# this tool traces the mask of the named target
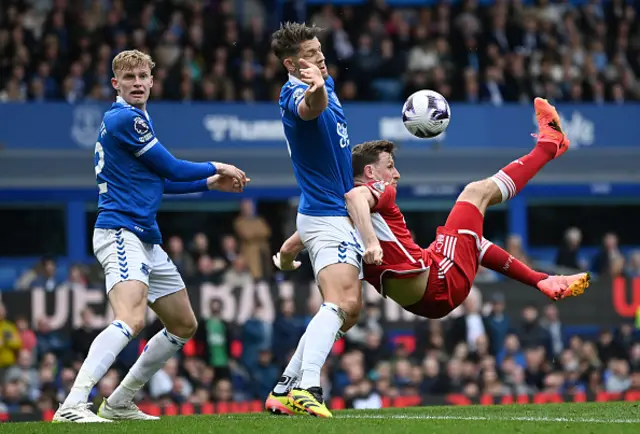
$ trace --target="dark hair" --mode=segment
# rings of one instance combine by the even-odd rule
[[[297,55],[300,47],[301,43],[314,39],[323,29],[319,28],[314,25],[310,27],[303,23],[287,22],[280,25],[280,28],[272,34],[271,49],[276,56],[281,61],[288,57]]]
[[[354,176],[361,176],[364,172],[365,166],[376,163],[379,159],[381,153],[386,152],[392,155],[395,152],[396,146],[393,142],[385,140],[377,140],[373,141],[370,141],[359,144],[352,149],[352,164]]]

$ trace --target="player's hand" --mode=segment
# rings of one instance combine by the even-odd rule
[[[236,167],[232,165],[224,163],[216,162],[212,162],[216,168],[216,174],[229,177],[235,179],[240,186],[244,187],[248,181],[246,175],[243,171]]]
[[[303,82],[309,85],[308,92],[311,93],[324,86],[325,82],[321,72],[319,68],[315,65],[304,59],[299,59],[300,67],[300,77]]]
[[[277,254],[273,255],[272,259],[275,266],[279,269],[283,271],[292,271],[297,269],[301,266],[301,262],[295,260],[295,258],[288,257],[288,255],[281,255],[279,251]]]
[[[208,178],[207,182],[209,190],[215,190],[224,192],[239,193],[243,192],[244,186],[234,178],[226,175],[219,175],[217,174],[213,176]],[[246,178],[246,183],[250,182],[250,178]]]
[[[381,265],[383,256],[383,251],[379,243],[375,243],[367,247],[363,256],[363,259],[366,264]]]

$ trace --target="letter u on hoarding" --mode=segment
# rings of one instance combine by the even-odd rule
[[[632,279],[631,290],[631,300],[627,296],[627,279],[623,277],[618,277],[612,280],[612,300],[613,306],[618,315],[625,318],[631,318],[635,317],[637,311],[640,306],[640,278],[637,277]]]

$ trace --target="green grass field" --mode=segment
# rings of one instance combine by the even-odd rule
[[[455,407],[422,407],[368,411],[336,411],[333,419],[320,419],[304,416],[289,417],[273,416],[265,413],[203,416],[171,416],[152,422],[121,422],[109,424],[94,424],[88,425],[39,423],[12,423],[0,424],[0,434],[83,433],[124,433],[143,434],[208,433],[241,434],[258,432],[262,434],[275,433],[337,433],[341,434],[372,433],[378,434],[421,433],[471,434],[522,433],[614,433],[635,434],[640,433],[640,404],[621,402],[608,403],[597,403]]]

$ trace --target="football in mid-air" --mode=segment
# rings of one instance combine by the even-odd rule
[[[402,120],[407,130],[413,135],[419,138],[433,138],[443,133],[447,128],[450,122],[451,112],[448,102],[441,94],[431,90],[420,90],[408,97],[404,104],[402,111]]]

